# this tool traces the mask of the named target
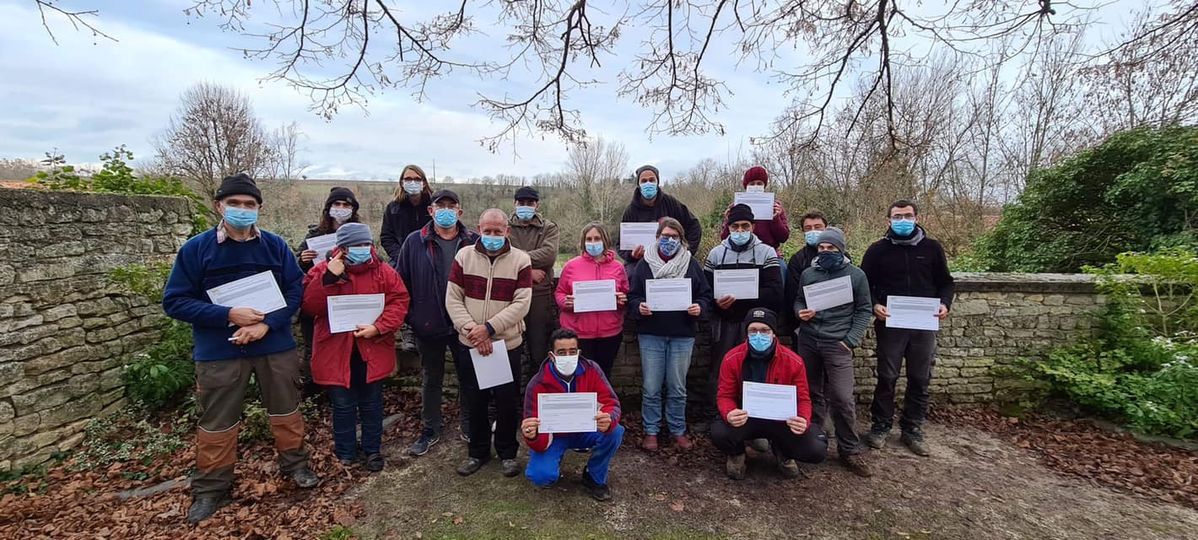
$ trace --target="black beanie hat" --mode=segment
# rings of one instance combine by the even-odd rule
[[[263,201],[261,192],[253,179],[245,173],[240,173],[233,175],[224,177],[219,187],[214,196],[214,200],[219,201],[231,195],[248,195],[254,197],[260,205]]]
[[[350,189],[343,187],[332,187],[324,205],[326,213],[334,201],[345,201],[351,204],[355,212],[359,211],[360,206],[354,194]]]
[[[740,221],[748,221],[752,222],[755,219],[751,209],[748,205],[742,203],[734,205],[729,209],[727,217],[727,223],[730,224]]]
[[[776,333],[778,332],[778,318],[775,312],[767,308],[753,308],[748,311],[743,322],[743,328],[747,329],[750,324],[756,322],[766,324]]]

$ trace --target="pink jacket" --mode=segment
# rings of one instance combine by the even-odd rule
[[[582,339],[590,339],[610,337],[622,333],[624,321],[624,309],[607,312],[592,312],[576,314],[564,307],[566,296],[573,294],[573,282],[578,281],[587,281],[611,279],[616,281],[616,291],[627,294],[630,289],[628,280],[622,263],[616,259],[615,251],[607,250],[599,263],[589,255],[582,255],[569,260],[562,269],[555,292],[555,298],[560,311],[560,327],[575,331]]]

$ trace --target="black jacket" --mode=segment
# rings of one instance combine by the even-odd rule
[[[781,319],[785,328],[790,331],[797,327],[798,320],[792,309],[796,299],[801,290],[800,282],[803,271],[809,268],[818,255],[817,246],[809,246],[803,239],[802,249],[794,254],[788,261],[784,297],[784,307]]]
[[[654,278],[648,263],[642,260],[634,265],[628,277],[630,286],[627,307],[629,318],[636,322],[638,334],[673,337],[695,337],[699,320],[708,316],[713,308],[712,290],[697,259],[693,255],[685,276],[691,280],[692,294],[692,302],[699,304],[701,311],[699,317],[693,317],[684,311],[656,312],[647,317],[640,315],[639,308],[640,304],[646,301],[646,280]]]
[[[860,267],[865,273],[869,283],[872,301],[876,304],[886,305],[888,295],[924,297],[938,297],[945,306],[951,308],[954,292],[954,280],[949,270],[944,250],[938,242],[926,236],[914,245],[904,245],[897,243],[892,231],[888,230],[885,236],[871,245],[864,254]],[[920,226],[914,235],[924,235],[924,230]]]
[[[684,229],[684,237],[693,256],[698,256],[702,233],[702,226],[699,221],[684,204],[675,198],[659,190],[655,204],[651,206],[645,204],[639,189],[637,189],[631,202],[623,214],[620,222],[636,223],[657,222],[663,217],[670,217],[679,221]],[[631,251],[620,250],[619,254],[622,259],[631,264],[635,264],[637,260],[632,258]],[[650,249],[651,245],[645,248]]]
[[[380,242],[392,263],[398,258],[405,240],[412,232],[420,230],[431,220],[428,210],[430,203],[428,195],[422,195],[421,202],[414,206],[407,196],[398,201],[392,200],[387,206],[384,213],[380,236]]]

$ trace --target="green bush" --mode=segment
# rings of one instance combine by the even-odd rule
[[[194,363],[192,357],[193,340],[190,325],[172,320],[165,325],[157,341],[128,360],[122,375],[128,398],[136,405],[148,410],[158,410],[177,403],[194,384]],[[142,296],[155,303],[161,302],[166,281],[171,267],[163,263],[147,265],[130,265],[113,269],[108,276],[113,282],[133,293]]]
[[[1098,146],[1084,151],[1054,167],[1033,171],[1019,200],[1005,208],[999,224],[975,243],[971,267],[995,271],[1036,272],[1075,272],[1087,265],[1101,265],[1115,261],[1116,255],[1125,251],[1198,246],[1195,228],[1198,218],[1198,127],[1172,127],[1160,129],[1145,128],[1115,134]]]

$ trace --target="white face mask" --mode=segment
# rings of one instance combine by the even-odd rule
[[[328,214],[331,217],[339,223],[343,223],[351,217],[353,212],[352,208],[342,208],[330,207]]]
[[[744,189],[748,192],[765,192],[765,186],[761,185],[749,185]]]
[[[411,195],[419,194],[423,189],[423,183],[419,181],[403,181],[402,185],[405,192]]]
[[[577,367],[579,355],[560,355],[554,354],[553,360],[555,367],[560,374],[568,376],[574,374]]]

